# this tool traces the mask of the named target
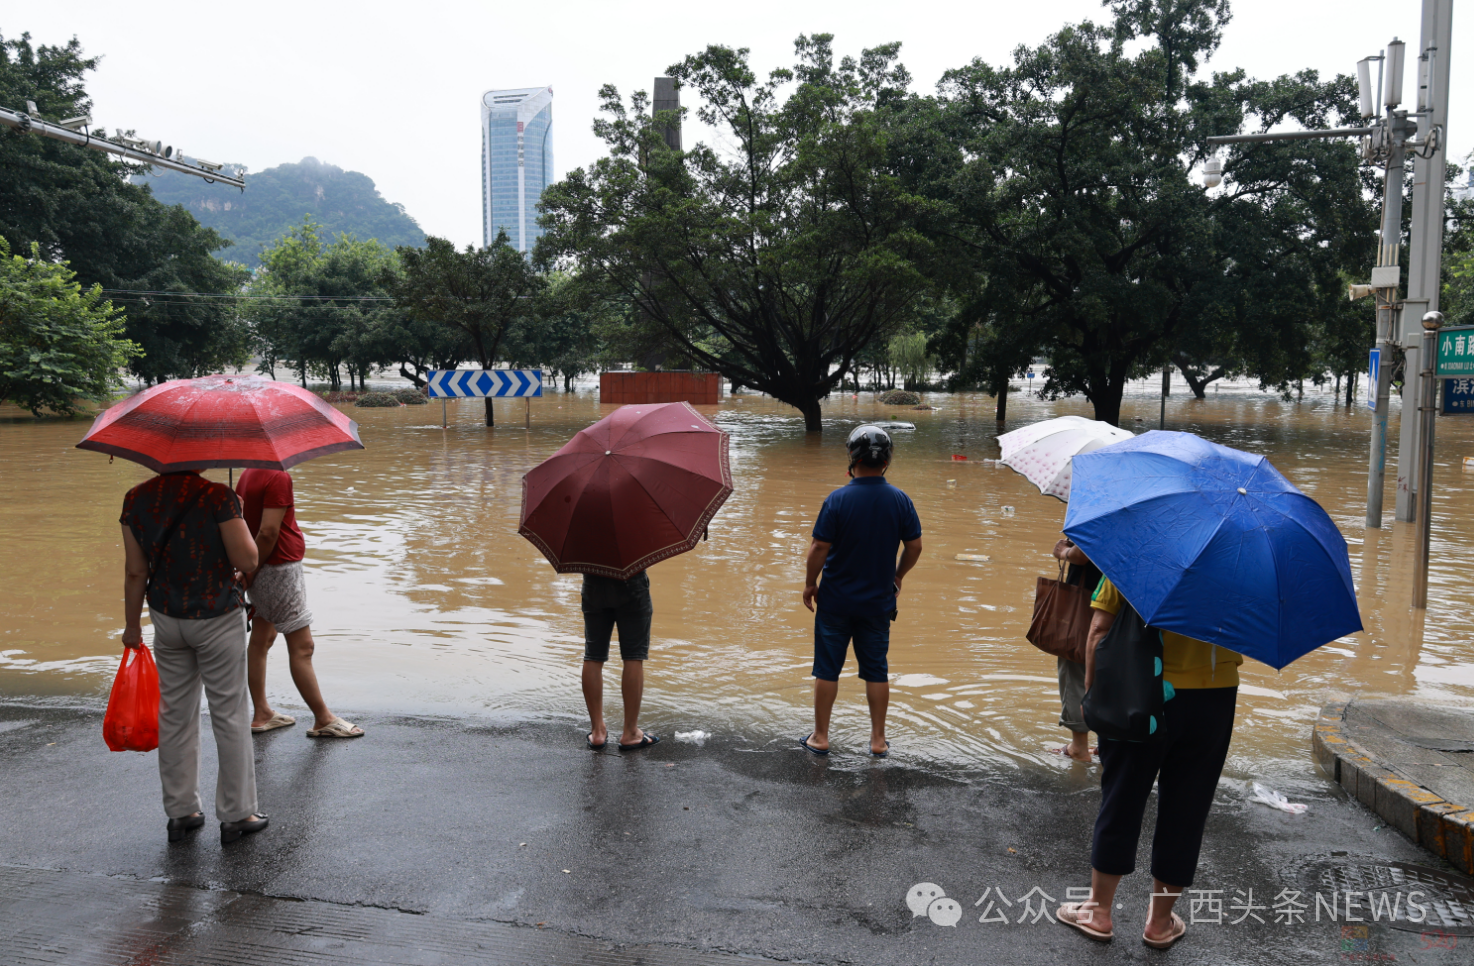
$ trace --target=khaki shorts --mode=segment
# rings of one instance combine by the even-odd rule
[[[255,616],[274,624],[279,632],[286,635],[311,625],[312,615],[306,604],[305,582],[301,560],[287,563],[263,566],[257,572],[248,593],[250,601],[256,610]]]

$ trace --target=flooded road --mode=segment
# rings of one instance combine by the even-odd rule
[[[800,602],[804,554],[815,515],[828,492],[845,482],[844,438],[854,425],[879,418],[913,421],[915,431],[899,430],[891,480],[912,495],[924,525],[926,551],[906,586],[892,640],[892,740],[906,758],[942,767],[1072,767],[1050,751],[1061,743],[1054,661],[1024,642],[1036,575],[1055,572],[1048,552],[1059,535],[1065,507],[998,465],[993,403],[987,396],[936,394],[929,413],[838,396],[826,403],[823,439],[808,437],[797,411],[764,398],[741,394],[702,410],[730,434],[735,493],[711,525],[711,541],[651,569],[655,619],[644,719],[657,732],[701,730],[747,738],[756,747],[805,732],[810,714],[811,617]],[[577,575],[557,576],[531,544],[516,535],[521,476],[586,425],[613,410],[588,391],[533,400],[531,431],[524,430],[521,400],[497,409],[498,428],[483,427],[480,401],[450,406],[450,429],[442,432],[440,406],[347,410],[359,423],[367,450],[329,456],[295,468],[297,514],[309,544],[306,563],[320,678],[333,708],[416,714],[578,720],[582,629]],[[1474,477],[1460,466],[1474,451],[1474,420],[1440,418],[1429,608],[1425,627],[1406,606],[1411,594],[1411,528],[1393,524],[1390,470],[1385,530],[1363,530],[1368,411],[1335,406],[1328,392],[1290,402],[1232,386],[1196,402],[1180,388],[1168,403],[1168,426],[1268,456],[1289,479],[1326,508],[1347,538],[1366,631],[1323,648],[1280,672],[1246,662],[1229,776],[1307,780],[1310,725],[1325,696],[1334,689],[1474,698],[1474,600],[1465,575],[1474,545]],[[124,491],[149,475],[137,465],[74,449],[87,421],[39,421],[0,407],[0,692],[9,695],[105,694],[118,659],[122,557],[116,520]],[[843,678],[833,737],[837,747],[863,750],[868,723],[852,660]],[[1092,415],[1084,400],[1045,402],[1019,392],[1010,397],[1007,430],[1059,414]],[[1156,387],[1142,383],[1124,404],[1123,425],[1139,432],[1157,425]],[[269,688],[285,709],[300,708],[281,653],[273,662]]]

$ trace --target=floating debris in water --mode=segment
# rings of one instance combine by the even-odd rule
[[[713,737],[711,733],[705,732],[701,730],[694,730],[689,732],[676,732],[674,736],[677,741],[682,742],[695,744],[699,746],[703,744],[709,738]]]
[[[955,554],[955,559],[959,561],[976,562],[990,562],[990,557],[982,554],[966,553]]]

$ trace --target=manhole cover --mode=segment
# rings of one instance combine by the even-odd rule
[[[1336,896],[1343,921],[1349,898],[1351,912],[1368,923],[1380,922],[1401,930],[1422,932],[1434,929],[1457,935],[1474,935],[1474,881],[1457,874],[1412,864],[1392,862],[1384,864],[1351,864],[1326,867],[1320,875],[1322,888]]]

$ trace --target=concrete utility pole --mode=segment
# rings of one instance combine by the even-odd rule
[[[222,174],[224,165],[196,159],[194,164],[183,163],[179,152],[156,141],[125,139],[118,135],[116,141],[105,138],[101,129],[95,132],[90,130],[91,116],[83,116],[50,123],[37,115],[34,103],[27,102],[28,112],[18,112],[0,106],[0,124],[26,132],[117,155],[124,159],[199,177],[205,180],[244,189],[244,176],[238,171],[230,175]]]
[[[1392,110],[1400,100],[1400,81],[1404,44],[1395,40],[1388,47],[1384,62],[1388,69],[1386,123],[1374,129],[1363,153],[1370,161],[1384,161],[1383,213],[1380,231],[1377,263],[1373,270],[1371,286],[1376,298],[1376,339],[1379,356],[1376,385],[1368,387],[1375,402],[1370,448],[1367,505],[1365,526],[1380,529],[1383,512],[1386,442],[1390,405],[1391,366],[1392,348],[1398,339],[1398,323],[1401,307],[1397,299],[1400,277],[1401,217],[1407,140],[1415,129],[1404,112]]]
[[[1419,112],[1417,138],[1430,148],[1415,165],[1409,245],[1409,278],[1399,335],[1405,356],[1403,402],[1398,453],[1395,519],[1400,522],[1415,522],[1418,503],[1421,419],[1414,401],[1422,398],[1413,375],[1425,369],[1418,355],[1424,334],[1420,322],[1426,313],[1439,311],[1442,243],[1445,225],[1445,178],[1450,62],[1452,0],[1423,0],[1421,33],[1419,45],[1417,107]]]

